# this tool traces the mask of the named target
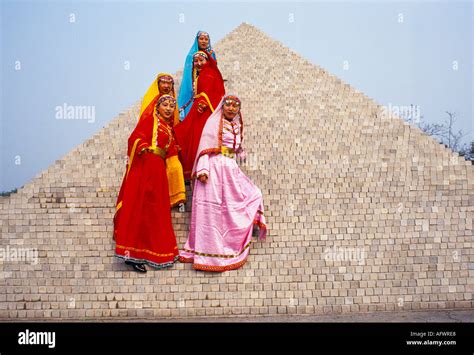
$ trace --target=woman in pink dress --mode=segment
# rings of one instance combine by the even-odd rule
[[[245,263],[249,254],[254,226],[258,226],[260,239],[265,239],[266,233],[266,227],[263,212],[263,199],[261,191],[240,169],[235,159],[236,157],[245,160],[245,154],[242,147],[243,120],[240,112],[241,102],[235,95],[227,95],[221,101],[204,126],[192,172],[193,190],[192,213],[189,236],[184,248],[180,252],[180,262],[193,263],[193,268],[197,270],[220,272],[239,268]]]

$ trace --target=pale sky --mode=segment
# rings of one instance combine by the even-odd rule
[[[103,127],[119,113],[141,98],[158,71],[175,73],[181,66],[198,30],[208,31],[214,44],[243,22],[248,22],[284,44],[315,64],[319,65],[383,105],[419,105],[421,114],[429,122],[442,122],[446,117],[445,110],[456,112],[458,119],[458,128],[469,134],[464,141],[473,140],[473,1],[403,1],[340,1],[336,2],[304,1],[175,1],[5,1],[1,2],[0,151],[0,191],[7,191],[21,186]],[[65,105],[94,107],[95,119],[68,120],[58,119],[58,108]]]

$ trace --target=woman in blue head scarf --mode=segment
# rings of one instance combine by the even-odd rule
[[[178,104],[181,122],[186,116],[191,108],[194,94],[193,89],[193,55],[199,51],[205,51],[216,60],[216,55],[212,48],[209,33],[202,31],[198,31],[193,44],[186,58],[182,80],[181,81],[178,99]]]

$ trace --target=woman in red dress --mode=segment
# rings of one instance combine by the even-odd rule
[[[146,115],[139,121],[128,141],[128,152],[129,160],[125,177],[121,200],[117,202],[116,212],[114,218],[114,238],[116,242],[115,255],[119,258],[123,259],[137,271],[146,272],[145,264],[158,268],[170,267],[177,260],[178,252],[176,239],[171,220],[170,200],[165,160],[178,154],[177,148],[172,131],[172,122],[176,108],[176,99],[169,95],[162,95],[157,101],[153,115]]]
[[[174,129],[177,142],[180,148],[180,158],[182,165],[185,181],[190,179],[193,166],[200,140],[202,131],[207,120],[221,100],[225,93],[224,82],[216,62],[214,58],[203,51],[199,51],[194,54],[193,73],[194,100],[191,108],[184,120],[176,125]]]
[[[143,99],[139,116],[138,121],[142,120],[144,117],[153,116],[156,106],[157,100],[164,95],[171,95],[176,99],[174,84],[174,80],[170,74],[166,73],[159,73],[157,77],[148,89]],[[170,203],[171,207],[180,206],[184,205],[186,199],[185,190],[185,185],[183,175],[183,170],[181,164],[177,155],[167,158],[166,165],[168,179],[170,198]],[[126,176],[124,176],[117,200],[117,205],[123,198],[123,192],[125,187],[125,183]],[[179,122],[179,117],[178,110],[175,110],[174,119],[169,123],[173,126]]]

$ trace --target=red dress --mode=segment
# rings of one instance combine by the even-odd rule
[[[167,170],[168,182],[170,185],[170,203],[171,207],[173,207],[181,202],[185,202],[185,191],[184,182],[178,180],[182,179],[182,166],[177,167],[176,164],[179,161],[178,160],[166,161]],[[158,93],[158,94],[148,105],[143,111],[140,115],[139,122],[146,117],[152,121],[154,113],[156,104],[158,100],[163,94]],[[117,200],[117,206],[123,198],[123,193],[125,186],[126,174],[123,179],[122,183]],[[179,122],[179,115],[178,110],[175,110],[174,120],[172,124],[173,129],[175,122]],[[130,143],[129,145],[128,157],[130,157]],[[172,96],[174,97],[174,90],[173,88]],[[176,171],[172,172],[173,167]],[[174,155],[171,155],[166,157],[168,158]]]
[[[114,218],[114,238],[116,242],[115,255],[120,258],[140,263],[145,263],[156,268],[171,266],[177,260],[178,252],[176,238],[172,225],[167,175],[166,172],[165,159],[178,154],[171,126],[158,116],[155,114],[143,116],[128,140],[128,151],[129,161],[117,203],[116,212]]]
[[[225,93],[224,83],[216,62],[210,55],[208,62],[203,66],[197,79],[196,88],[193,104],[188,114],[183,121],[176,125],[174,129],[177,142],[180,148],[179,156],[183,167],[184,177],[187,181],[190,179],[191,174],[200,140],[202,131],[207,120],[219,103]],[[198,112],[198,107],[200,103],[209,106],[201,113]]]

